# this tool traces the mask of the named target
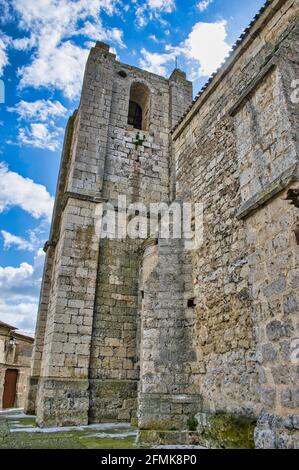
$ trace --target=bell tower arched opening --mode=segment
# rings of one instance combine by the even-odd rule
[[[142,83],[135,82],[131,85],[130,94],[129,104],[128,119],[128,124],[133,126],[135,129],[147,131],[149,130],[150,120],[150,92],[147,86]]]

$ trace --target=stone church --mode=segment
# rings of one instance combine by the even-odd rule
[[[119,62],[106,44],[99,42],[91,49],[86,67],[80,104],[67,124],[50,236],[45,248],[46,259],[40,299],[27,408],[27,412],[36,413],[39,426],[126,421],[138,426],[140,443],[195,443],[213,447],[299,448],[299,156],[298,129],[299,123],[298,0],[273,0],[267,2],[240,37],[227,60],[192,101],[192,85],[181,70],[175,69],[168,79]],[[203,241],[197,249],[188,250],[180,238],[102,238],[96,227],[96,207],[107,202],[116,207],[119,195],[125,195],[129,203],[166,203],[186,201],[203,204]]]

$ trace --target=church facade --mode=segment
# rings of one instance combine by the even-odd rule
[[[67,124],[50,236],[45,248],[46,258],[39,308],[27,407],[27,412],[36,413],[39,426],[60,426],[112,421],[129,421],[139,426],[139,442],[195,443],[215,447],[299,448],[299,162],[298,145],[299,68],[298,59],[298,3],[293,0],[274,0],[267,2],[237,43],[226,61],[192,102],[192,85],[181,70],[175,69],[168,79],[119,62],[106,44],[98,42],[91,51],[86,66],[80,105]],[[202,208],[202,241],[190,248],[181,237],[162,238],[152,233],[144,237],[103,236],[106,227],[99,223],[99,211],[111,207],[121,219],[120,197],[138,213],[140,205],[200,204]]]

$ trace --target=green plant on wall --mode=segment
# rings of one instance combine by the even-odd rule
[[[135,139],[134,141],[133,139],[133,143],[135,144],[136,149],[138,148],[136,147],[143,145],[143,144],[146,139],[145,135],[142,136],[144,137],[141,137],[139,132],[137,132]]]

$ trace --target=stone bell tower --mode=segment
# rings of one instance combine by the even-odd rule
[[[40,299],[27,412],[36,412],[39,426],[78,424],[100,421],[129,420],[136,416],[140,358],[138,290],[142,240],[124,239],[102,239],[95,227],[97,206],[105,201],[116,206],[119,195],[126,196],[128,203],[169,202],[174,193],[170,131],[192,101],[192,86],[182,71],[176,69],[168,79],[118,62],[106,44],[98,42],[91,50],[87,63],[79,108],[69,120],[66,131],[59,175],[50,238],[45,247],[46,259]]]

